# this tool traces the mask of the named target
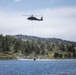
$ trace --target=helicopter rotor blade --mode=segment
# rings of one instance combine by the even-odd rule
[[[36,15],[30,14],[32,15],[21,15],[24,16],[43,16],[41,15]]]
[[[32,16],[30,15],[21,15],[24,16]]]
[[[39,17],[43,15],[32,15],[35,16],[39,16]]]

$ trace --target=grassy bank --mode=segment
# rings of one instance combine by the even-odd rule
[[[1,54],[0,56],[0,60],[12,60],[16,59],[15,55],[5,54]]]

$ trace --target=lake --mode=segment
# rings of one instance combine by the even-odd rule
[[[76,75],[76,60],[46,60],[48,61],[44,60],[40,60],[36,61],[30,60],[0,60],[0,75]]]

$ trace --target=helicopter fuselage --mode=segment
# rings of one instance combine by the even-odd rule
[[[37,18],[32,16],[33,17],[29,17],[26,19],[30,20],[34,20],[41,21],[44,20],[42,18],[40,19]]]

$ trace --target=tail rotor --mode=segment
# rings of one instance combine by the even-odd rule
[[[43,21],[43,17],[41,17],[41,21]]]

